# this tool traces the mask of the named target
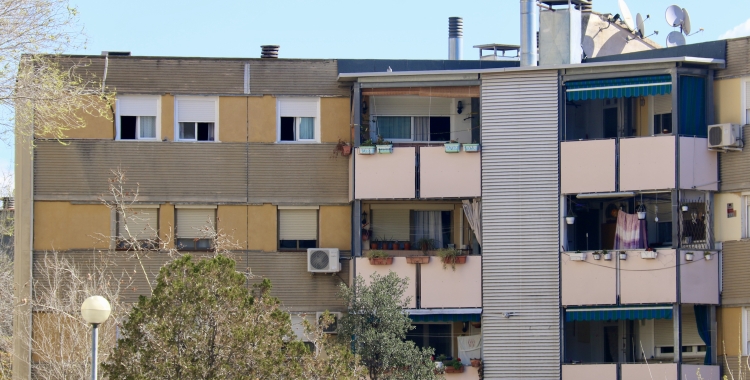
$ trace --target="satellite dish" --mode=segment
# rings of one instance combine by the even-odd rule
[[[644,21],[640,13],[639,12],[636,16],[636,20],[637,32],[642,39],[645,34],[645,28]]]
[[[624,0],[618,0],[618,3],[623,22],[624,22],[631,31],[636,29],[635,28],[635,27],[632,16],[627,5]]]
[[[682,25],[684,18],[684,14],[682,8],[676,5],[672,5],[667,8],[666,13],[666,20],[669,25],[675,27]]]
[[[682,33],[678,31],[674,31],[669,33],[666,39],[666,43],[667,47],[672,47],[685,45],[686,41],[686,40]]]
[[[687,9],[683,8],[682,9],[683,15],[684,17],[682,25],[682,30],[685,35],[689,35],[691,30],[690,18]]]
[[[587,35],[583,37],[582,47],[583,51],[586,57],[593,57],[595,48],[595,43],[593,38]]]

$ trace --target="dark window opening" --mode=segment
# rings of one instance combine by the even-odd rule
[[[618,108],[605,108],[603,112],[604,134],[604,138],[613,138],[617,137],[618,125]]]
[[[415,329],[409,331],[406,335],[406,340],[414,342],[416,346],[421,348],[430,347],[434,348],[435,352],[435,357],[442,355],[448,356],[452,356],[451,343],[452,339],[451,332],[451,324],[414,324]]]
[[[214,141],[214,123],[197,123],[198,130],[197,139],[199,141]]]
[[[176,245],[179,250],[210,250],[214,247],[211,246],[211,239],[206,239],[184,238],[177,238],[176,241]]]
[[[121,116],[120,125],[120,132],[121,134],[120,139],[136,139],[136,126],[137,116]]]
[[[280,141],[295,141],[295,117],[281,117],[280,124],[281,128],[280,133]]]
[[[279,245],[280,249],[291,250],[305,250],[309,248],[317,248],[317,240],[280,240]]]
[[[668,346],[670,347],[661,347],[660,350],[661,353],[664,354],[670,353],[674,353],[674,347]]]
[[[658,134],[660,133],[667,134],[672,133],[672,113],[668,114],[662,114],[654,115],[654,134]]]
[[[430,141],[450,141],[450,117],[430,117]]]

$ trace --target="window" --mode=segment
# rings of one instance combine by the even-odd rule
[[[318,225],[318,211],[317,207],[311,208],[287,208],[279,205],[278,217],[279,223],[279,249],[286,250],[304,250],[317,247]]]
[[[217,121],[218,99],[214,97],[178,97],[176,100],[175,112],[176,116],[176,132],[177,140],[182,141],[196,141],[200,142],[217,141],[218,129]]]
[[[406,333],[406,340],[414,342],[416,346],[421,348],[432,347],[435,351],[435,358],[441,355],[452,356],[452,324],[414,324],[414,329]]]
[[[158,125],[158,113],[160,101],[160,97],[156,96],[124,96],[118,98],[116,102],[116,118],[117,140],[157,140],[160,135]]]
[[[650,97],[652,114],[653,116],[653,134],[672,133],[672,95],[656,95]]]
[[[178,206],[176,208],[176,245],[178,249],[185,250],[208,250],[212,249],[212,241],[210,237],[210,232],[215,230],[216,222],[216,207],[206,206]]]
[[[128,209],[124,212],[118,212],[117,216],[116,225],[117,231],[116,238],[117,249],[131,249],[134,242],[140,243],[142,248],[155,249],[158,237],[157,232],[158,210],[158,206],[150,207],[141,207]]]
[[[277,102],[278,116],[279,114],[278,123],[277,140],[280,142],[320,142],[319,106],[319,98],[279,98]]]
[[[446,116],[378,116],[373,119],[376,126],[377,134],[386,140],[427,141],[449,141],[451,137],[450,117]]]

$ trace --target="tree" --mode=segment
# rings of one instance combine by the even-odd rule
[[[348,314],[338,323],[339,339],[351,344],[367,370],[371,380],[390,379],[436,379],[434,363],[430,360],[435,351],[431,348],[421,349],[412,342],[406,340],[406,333],[414,328],[410,318],[402,310],[408,306],[409,298],[402,299],[409,279],[403,279],[391,271],[387,276],[381,276],[376,273],[371,275],[368,285],[362,277],[358,275],[352,288],[342,284],[340,295],[348,306]]]
[[[228,379],[357,378],[358,368],[355,357],[346,350],[319,339],[320,349],[327,348],[325,355],[308,350],[304,343],[294,338],[289,314],[281,309],[279,301],[270,296],[270,282],[266,279],[251,293],[246,286],[247,277],[236,271],[234,261],[222,255],[195,262],[190,255],[185,255],[161,268],[152,297],[140,297],[122,328],[122,338],[107,362],[101,366],[109,379]]]

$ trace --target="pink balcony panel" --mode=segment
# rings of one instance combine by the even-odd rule
[[[354,155],[355,162],[354,195],[355,199],[408,199],[415,198],[415,175],[416,152],[414,147],[395,147],[391,154],[360,155],[357,151]]]
[[[456,264],[454,272],[449,263],[444,270],[443,265],[439,257],[431,257],[429,264],[421,264],[421,308],[475,308],[482,307],[482,256],[474,256],[468,256],[465,264]]]
[[[675,136],[654,136],[652,137],[641,137],[629,138],[620,140],[620,191],[627,191],[659,189],[670,189],[675,188],[675,172],[676,168],[675,141]]]
[[[677,364],[672,363],[664,364],[654,363],[642,364],[622,364],[622,380],[641,380],[648,379],[671,380],[677,380]]]
[[[570,141],[561,143],[561,190],[563,194],[571,194],[593,192],[610,192],[615,190],[615,140]]]
[[[356,267],[357,275],[364,278],[366,283],[369,283],[371,274],[376,273],[382,276],[388,275],[388,273],[392,271],[402,278],[408,278],[408,282],[406,290],[402,298],[411,297],[411,299],[407,306],[409,308],[416,308],[416,265],[407,263],[405,257],[394,257],[392,265],[370,265],[368,258],[357,258]]]
[[[657,259],[642,259],[639,250],[629,250],[627,260],[620,260],[620,292],[622,304],[661,303],[676,303],[676,250],[658,250]]]
[[[617,380],[617,364],[564,364],[562,367],[562,380]]]
[[[704,251],[680,251],[681,266],[680,271],[681,282],[681,299],[683,303],[705,304],[718,305],[719,301],[719,251],[711,251],[711,260],[704,260]],[[693,252],[693,261],[685,261],[685,252]]]
[[[434,147],[420,147],[420,198],[444,198],[477,197],[481,196],[481,153],[467,153],[462,150],[458,153],[446,153],[443,145]]]
[[[718,190],[718,172],[717,167],[718,153],[707,149],[707,138],[684,137],[680,137],[680,187],[684,189],[690,189],[695,188],[701,190]]]
[[[590,251],[586,255],[586,261],[570,261],[569,251],[561,253],[562,295],[562,302],[563,306],[574,305],[611,305],[616,304],[616,259],[613,253],[613,260],[608,261],[602,258],[596,261]]]

